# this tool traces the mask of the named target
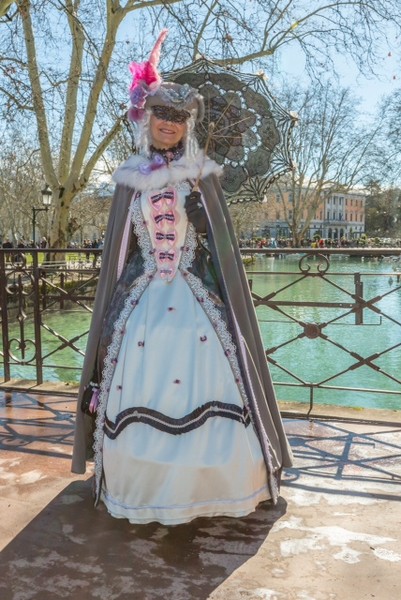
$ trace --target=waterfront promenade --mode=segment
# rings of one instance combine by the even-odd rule
[[[39,395],[30,392],[7,394],[0,391],[0,545],[0,599],[5,600],[55,600],[59,598],[78,600],[194,600],[201,599],[220,600],[394,600],[401,595],[401,412],[314,408],[313,420],[302,419],[293,409],[299,407],[284,404],[285,426],[295,455],[295,466],[284,473],[280,500],[274,507],[267,503],[247,517],[240,519],[217,518],[196,520],[189,524],[169,528],[154,524],[138,526],[110,518],[102,506],[93,510],[91,495],[91,475],[79,476],[69,473],[75,404],[73,396]]]

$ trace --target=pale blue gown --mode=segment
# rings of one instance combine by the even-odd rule
[[[159,522],[168,525],[187,522],[198,516],[223,515],[237,517],[251,513],[260,502],[269,498],[265,461],[246,406],[246,398],[231,336],[201,281],[186,270],[191,265],[196,237],[193,227],[188,225],[184,204],[186,184],[156,192],[145,192],[131,206],[133,223],[143,254],[156,260],[157,271],[130,310],[112,378],[105,416],[105,434],[103,438],[103,476],[101,497],[112,517],[126,518],[133,523]]]

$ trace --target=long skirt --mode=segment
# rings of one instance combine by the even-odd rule
[[[152,280],[128,318],[108,398],[103,449],[103,479],[101,497],[111,515],[118,518],[126,518],[133,523],[159,522],[167,525],[187,522],[197,517],[220,515],[238,517],[251,513],[260,502],[269,498],[266,468],[261,448],[232,368],[213,324],[194,295],[182,274],[179,270],[170,284],[159,278]]]

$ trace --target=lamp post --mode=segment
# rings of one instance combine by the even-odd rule
[[[41,191],[43,207],[39,208],[32,207],[32,238],[34,247],[36,247],[36,217],[37,213],[44,211],[44,213],[48,211],[51,204],[52,198],[52,192],[47,183],[46,183],[44,188]]]

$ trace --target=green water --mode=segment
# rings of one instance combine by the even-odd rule
[[[363,310],[363,325],[355,325],[355,315],[346,308],[298,307],[282,307],[283,315],[270,308],[258,307],[257,312],[265,348],[282,346],[269,356],[281,366],[271,364],[270,369],[275,382],[297,384],[298,380],[348,388],[361,388],[401,392],[401,325],[401,290],[394,269],[399,264],[392,261],[362,260],[358,258],[332,257],[330,267],[324,279],[315,277],[300,281],[301,275],[298,266],[299,256],[292,256],[285,259],[259,258],[248,269],[254,292],[262,296],[275,292],[274,301],[352,303],[351,295],[355,291],[353,273],[360,272],[363,285],[363,296],[366,301],[383,296],[374,306],[374,310],[367,308]],[[313,401],[320,403],[359,407],[384,408],[401,408],[401,395],[362,391],[315,389]],[[279,399],[305,402],[309,402],[309,390],[287,385],[276,385]],[[305,328],[294,320],[306,323],[330,323],[321,330],[328,339],[299,337]],[[358,364],[358,355],[365,358],[380,352],[384,354],[371,362],[371,366]],[[311,272],[316,273],[317,260],[310,261]],[[253,274],[260,270],[268,271],[269,276]],[[282,274],[285,271],[294,271],[295,275]],[[345,346],[348,352],[334,345]]]
[[[384,296],[375,306],[375,310],[367,309],[363,310],[363,325],[355,325],[355,314],[348,314],[349,309],[296,306],[283,306],[281,314],[269,307],[258,307],[257,312],[265,348],[278,348],[269,355],[271,371],[279,399],[309,403],[309,390],[293,385],[302,382],[323,383],[326,379],[326,385],[400,392],[401,368],[401,289],[393,269],[397,265],[392,261],[362,260],[358,258],[332,257],[330,267],[323,281],[320,276],[303,280],[298,267],[299,255],[294,255],[281,259],[260,256],[247,268],[254,292],[261,296],[275,293],[273,300],[299,302],[323,302],[342,303],[353,302],[349,294],[354,293],[353,272],[360,272],[364,288],[364,300]],[[85,349],[91,313],[79,310],[58,312],[44,311],[43,318],[42,336],[44,381],[78,381],[83,355],[65,346],[63,339],[74,338],[74,345],[83,353]],[[401,396],[378,392],[315,389],[314,403],[361,407],[401,409]],[[321,324],[331,322],[321,330],[328,339],[299,337],[304,327],[297,322]],[[11,378],[36,379],[36,372],[33,365],[12,365]],[[358,360],[356,355],[365,357],[385,351],[383,355],[372,362],[373,367],[364,365],[348,371]],[[25,336],[33,339],[33,325],[29,318],[25,324]],[[33,355],[33,345],[28,343],[26,353],[28,361]],[[316,273],[318,261],[311,259],[311,272]],[[22,355],[13,341],[12,349],[17,357]],[[355,357],[333,344],[342,345],[355,354]],[[18,338],[18,327],[14,327],[13,337]],[[45,328],[54,329],[58,336]],[[267,271],[262,276],[256,271]]]
[[[63,311],[43,311],[42,316],[43,327],[41,327],[43,374],[43,380],[53,382],[59,381],[68,382],[75,382],[79,381],[83,358],[87,340],[87,334],[91,319],[91,313],[83,310],[67,310]],[[34,344],[28,340],[34,340],[34,331],[32,319],[28,316],[24,324],[24,337],[26,341],[25,362],[33,361],[33,366],[28,364],[23,365],[11,364],[11,378],[32,380],[36,379]],[[11,329],[11,336],[15,341],[11,340],[11,351],[20,361],[23,357],[18,347],[19,329],[14,325]],[[72,340],[76,350],[68,347],[65,340]],[[3,375],[1,368],[0,374]]]

